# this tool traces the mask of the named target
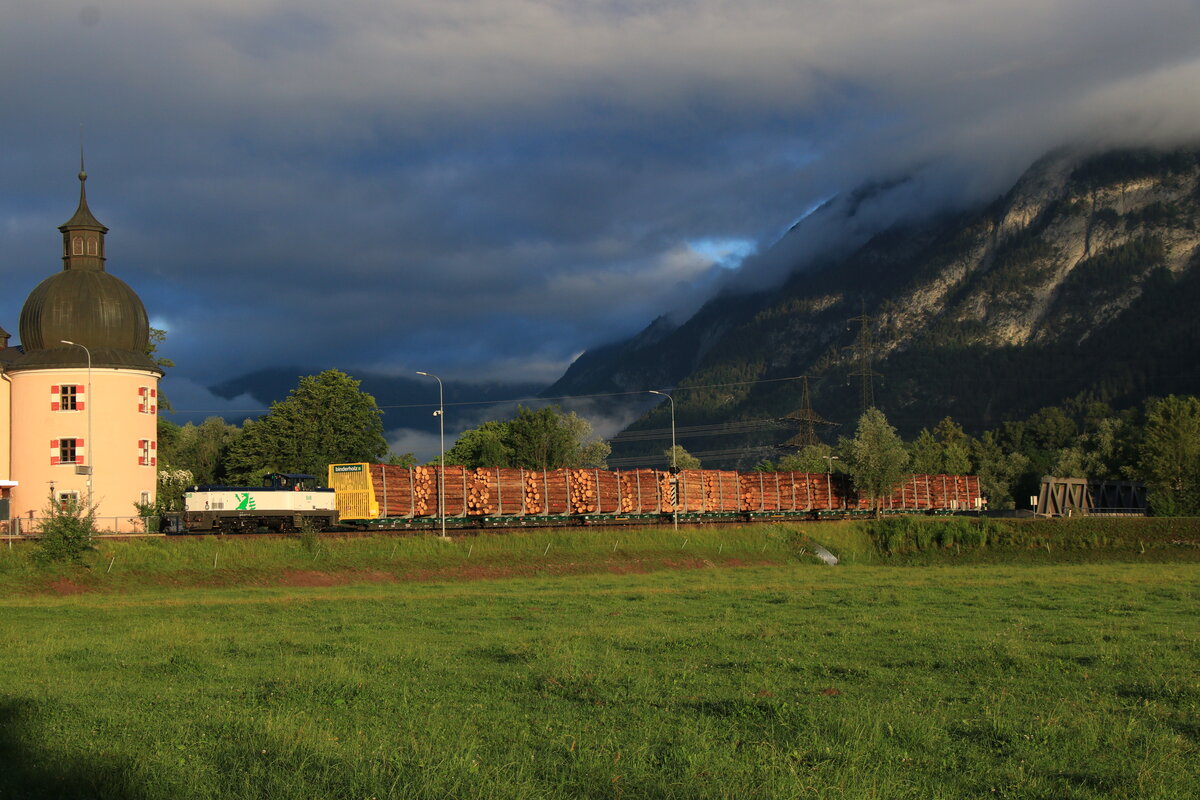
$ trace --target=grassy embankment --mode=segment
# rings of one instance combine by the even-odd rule
[[[604,528],[538,529],[453,537],[447,541],[431,535],[399,536],[259,538],[254,536],[196,537],[97,542],[96,550],[86,556],[87,569],[39,567],[28,557],[36,545],[26,541],[10,549],[0,545],[0,592],[131,591],[149,586],[188,587],[311,585],[400,580],[452,580],[613,572],[636,572],[718,566],[817,563],[812,544],[822,544],[848,564],[1051,563],[1125,560],[1129,561],[1200,561],[1200,520],[1162,519],[1094,519],[1017,521],[900,517],[878,521],[846,521],[745,526],[660,527],[645,529]]]
[[[802,527],[851,563],[834,569],[810,560],[797,528],[649,532],[634,545],[623,530],[483,536],[447,543],[425,538],[334,541],[253,540],[103,544],[88,568],[37,573],[18,550],[0,562],[0,764],[0,797],[850,797],[1193,798],[1200,781],[1200,570],[1185,529],[1104,533],[1080,527],[1046,551],[1028,527],[1021,541],[966,548],[913,532],[911,554],[898,533],[848,525]],[[55,581],[104,590],[57,597],[41,591]],[[349,579],[358,571],[367,584],[296,586]],[[887,562],[916,564],[938,557],[937,567],[892,568]],[[521,579],[480,579],[491,571]]]

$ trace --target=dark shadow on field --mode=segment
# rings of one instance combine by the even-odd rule
[[[0,699],[0,800],[90,799],[139,800],[147,797],[144,791],[130,783],[128,764],[113,759],[95,760],[74,760],[59,750],[43,747],[35,729],[38,717],[36,704],[28,700]]]

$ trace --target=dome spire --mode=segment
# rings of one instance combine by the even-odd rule
[[[80,169],[78,176],[80,183],[80,198],[78,206],[73,216],[59,228],[63,235],[63,252],[64,270],[77,269],[97,269],[103,271],[105,258],[104,249],[104,236],[109,229],[98,221],[88,207],[86,195],[86,184],[87,174],[84,167],[84,155],[81,128],[80,159]]]

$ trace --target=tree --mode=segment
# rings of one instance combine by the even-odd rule
[[[928,429],[922,428],[917,437],[909,446],[911,465],[911,471],[918,474],[939,474],[942,470],[942,449],[934,436]]]
[[[1029,467],[1029,459],[1020,452],[1007,452],[1002,444],[1002,437],[994,431],[988,431],[972,444],[972,455],[976,473],[979,477],[981,493],[988,498],[989,509],[1015,509],[1015,500],[1014,493],[1017,482]]]
[[[512,448],[512,465],[530,469],[545,470],[563,467],[603,467],[612,446],[602,440],[592,438],[592,429],[589,423],[572,412],[565,414],[556,406],[548,406],[536,411],[519,406],[517,417],[508,423],[507,445]]]
[[[669,467],[673,465],[681,470],[701,469],[701,461],[696,457],[690,454],[681,445],[676,445],[672,448],[667,448],[663,454]]]
[[[179,428],[171,447],[165,451],[160,447],[160,470],[170,468],[187,470],[191,473],[195,484],[215,484],[226,480],[228,476],[227,463],[231,450],[243,433],[237,426],[226,423],[222,417],[206,418],[198,427],[190,422]]]
[[[952,418],[946,416],[931,432],[927,429],[922,429],[917,438],[909,447],[911,458],[911,471],[920,474],[966,474],[971,471],[970,438]]]
[[[486,421],[476,428],[463,431],[459,436],[453,447],[445,452],[445,463],[461,465],[472,468],[510,467],[513,463],[513,447],[508,443],[509,433],[509,423],[494,421]]]
[[[967,474],[971,472],[972,466],[970,455],[970,437],[964,432],[963,428],[950,417],[946,417],[936,425],[933,434],[941,448],[941,473],[955,475]]]
[[[189,470],[184,469],[160,468],[157,475],[157,483],[156,502],[152,505],[153,513],[161,514],[183,512],[185,496],[188,487],[197,483]]]
[[[167,330],[150,327],[149,334],[145,352],[159,368],[165,370],[176,366],[175,362],[168,358],[156,355],[159,347],[166,341]],[[172,407],[168,399],[160,390],[158,394],[157,403],[159,411],[170,411]]]
[[[832,447],[823,443],[803,447],[796,452],[783,456],[774,466],[774,470],[819,473],[823,473],[831,471],[838,472],[842,470],[840,458],[834,457]]]
[[[859,493],[866,496],[878,517],[881,497],[890,496],[895,486],[903,479],[909,457],[903,442],[879,409],[870,408],[860,417],[855,437],[850,440],[844,440],[844,458],[850,474]]]
[[[273,403],[269,413],[257,420],[247,421],[240,438],[230,447],[227,464],[231,479],[248,482],[258,480],[267,472],[296,472],[323,476],[329,463],[377,461],[388,454],[388,445],[383,435],[382,414],[373,396],[359,390],[360,383],[339,370],[331,369],[314,376],[303,377],[285,400]]]
[[[1075,422],[1061,409],[1055,406],[1051,406],[1039,410],[1029,417],[1025,425],[1025,434],[1033,448],[1044,451],[1056,451],[1071,444],[1078,432]]]
[[[1147,404],[1145,429],[1140,449],[1139,476],[1147,483],[1149,503],[1154,514],[1174,516],[1194,516],[1200,514],[1200,398],[1173,395],[1162,399],[1152,400]]]

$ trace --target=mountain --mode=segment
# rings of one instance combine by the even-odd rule
[[[828,430],[827,438],[850,431],[862,408],[863,372],[871,373],[875,404],[908,436],[948,415],[975,432],[1049,405],[1096,400],[1125,408],[1153,395],[1200,392],[1200,229],[1200,149],[1171,151],[1123,150],[1084,157],[1062,150],[1034,164],[1007,194],[986,206],[888,227],[845,255],[828,255],[797,270],[776,290],[718,296],[678,327],[659,319],[635,338],[583,354],[546,393],[553,395],[673,387],[681,443],[691,451],[712,454],[705,465],[750,465],[795,432],[769,422],[801,407],[800,375],[810,375],[814,410],[842,427]],[[637,442],[634,432],[669,426],[666,408],[661,405],[635,422],[614,448],[615,458],[661,450],[662,440]],[[829,224],[831,213],[854,214],[856,203],[847,203],[803,224]]]
[[[430,421],[430,408],[436,408],[438,397],[437,382],[429,378],[413,378],[360,371],[351,376],[361,381],[361,389],[375,397],[377,403],[384,411],[384,427],[388,430],[399,428],[430,429],[434,427]],[[227,400],[247,393],[264,406],[283,399],[295,388],[301,376],[319,373],[320,369],[293,367],[281,367],[258,370],[238,376],[208,388],[214,394]],[[519,398],[532,398],[545,387],[541,384],[488,382],[480,383],[444,381],[444,401],[446,405],[465,404],[455,415],[459,419],[472,417],[472,406],[477,404],[481,414],[495,410],[491,403]]]

